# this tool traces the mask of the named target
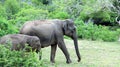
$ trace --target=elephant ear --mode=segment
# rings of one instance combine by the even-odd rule
[[[69,23],[74,23],[74,20],[72,19],[66,19],[66,22]]]
[[[71,19],[67,19],[63,21],[63,30],[64,32],[67,31],[68,27],[70,23],[73,23],[73,20]]]
[[[67,24],[66,20],[64,20],[63,25],[63,30],[64,34],[66,30],[67,32],[68,22]]]
[[[63,28],[66,32],[67,28],[71,25],[69,24],[73,24],[74,23],[72,19],[67,19],[65,20],[64,20],[63,24]]]

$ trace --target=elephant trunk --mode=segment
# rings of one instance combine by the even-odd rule
[[[72,38],[73,39],[76,52],[78,58],[78,62],[82,61],[81,60],[80,54],[78,46],[78,41],[77,36],[75,31]]]

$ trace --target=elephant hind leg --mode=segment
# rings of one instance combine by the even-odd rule
[[[57,44],[53,44],[55,45],[51,45],[51,54],[50,59],[51,63],[55,63],[55,57],[57,46]]]

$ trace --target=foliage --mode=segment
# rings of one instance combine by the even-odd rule
[[[78,15],[79,17],[79,14],[81,10],[81,6],[79,1],[75,0],[60,0],[58,1],[54,0],[52,4],[54,5],[55,10],[59,11],[60,13],[60,11],[65,12],[67,12],[68,13],[70,17],[68,18],[72,18],[75,19]]]
[[[0,36],[2,36],[8,34],[17,33],[22,25],[26,22],[25,21],[33,20],[50,19],[66,19],[71,18],[75,20],[77,28],[79,38],[84,39],[98,40],[109,41],[116,41],[119,36],[119,31],[118,27],[119,27],[115,21],[115,18],[117,15],[113,9],[114,7],[114,0],[88,0],[90,1],[86,0],[49,0],[49,3],[51,4],[46,4],[43,2],[48,2],[48,0],[4,0],[0,1]],[[118,28],[115,29],[110,29],[114,27],[114,26]],[[101,26],[103,25],[108,25],[106,26]],[[97,24],[99,25],[94,25]],[[87,22],[89,23],[86,23]]]
[[[20,66],[25,67],[47,67],[47,65],[43,64],[43,61],[41,60],[39,60],[38,55],[34,52],[28,52],[28,53],[23,50],[19,51],[12,51],[4,46],[5,45],[0,45],[0,66],[5,67],[22,67]]]
[[[0,17],[5,18],[6,18],[6,12],[4,7],[0,4]]]
[[[16,19],[14,20],[13,18],[13,22],[17,24],[18,25],[22,24],[26,21],[31,20],[35,20],[46,19],[47,17],[48,11],[46,10],[39,9],[31,8],[29,9],[23,9],[15,15]]]
[[[52,3],[52,0],[32,0],[32,2],[36,5],[44,4],[47,5]]]
[[[6,0],[4,5],[6,10],[6,13],[8,14],[6,14],[9,20],[10,19],[13,17],[10,15],[13,15],[17,13],[20,9],[20,4],[16,1],[18,0]]]
[[[77,31],[78,33],[78,37],[84,39],[98,40],[109,41],[114,41],[118,40],[119,33],[120,33],[118,28],[118,32],[117,30],[115,31],[111,31],[110,32],[109,27],[98,25],[100,26],[95,25],[91,22],[87,23],[84,23],[81,19],[80,21],[76,20]]]
[[[14,24],[8,23],[8,21],[4,18],[0,18],[0,36],[8,34],[17,33],[18,31],[16,27],[17,26],[12,25]]]
[[[49,17],[55,19],[65,19],[69,18],[69,14],[66,12],[59,11],[55,11],[50,13],[49,12]]]
[[[112,8],[114,8],[113,3],[113,1],[111,0],[105,0],[107,1],[100,0],[96,0],[98,1],[94,0],[87,1],[85,0],[81,0],[84,2],[81,2],[85,5],[82,5],[82,9],[83,8],[80,14],[80,18],[83,20],[89,20],[89,18],[92,18],[96,24],[111,25],[115,25],[114,21],[115,22],[116,13],[112,11]]]

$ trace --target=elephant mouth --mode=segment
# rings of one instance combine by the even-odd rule
[[[71,31],[69,32],[68,33],[67,31],[66,36],[73,37],[73,32]]]

